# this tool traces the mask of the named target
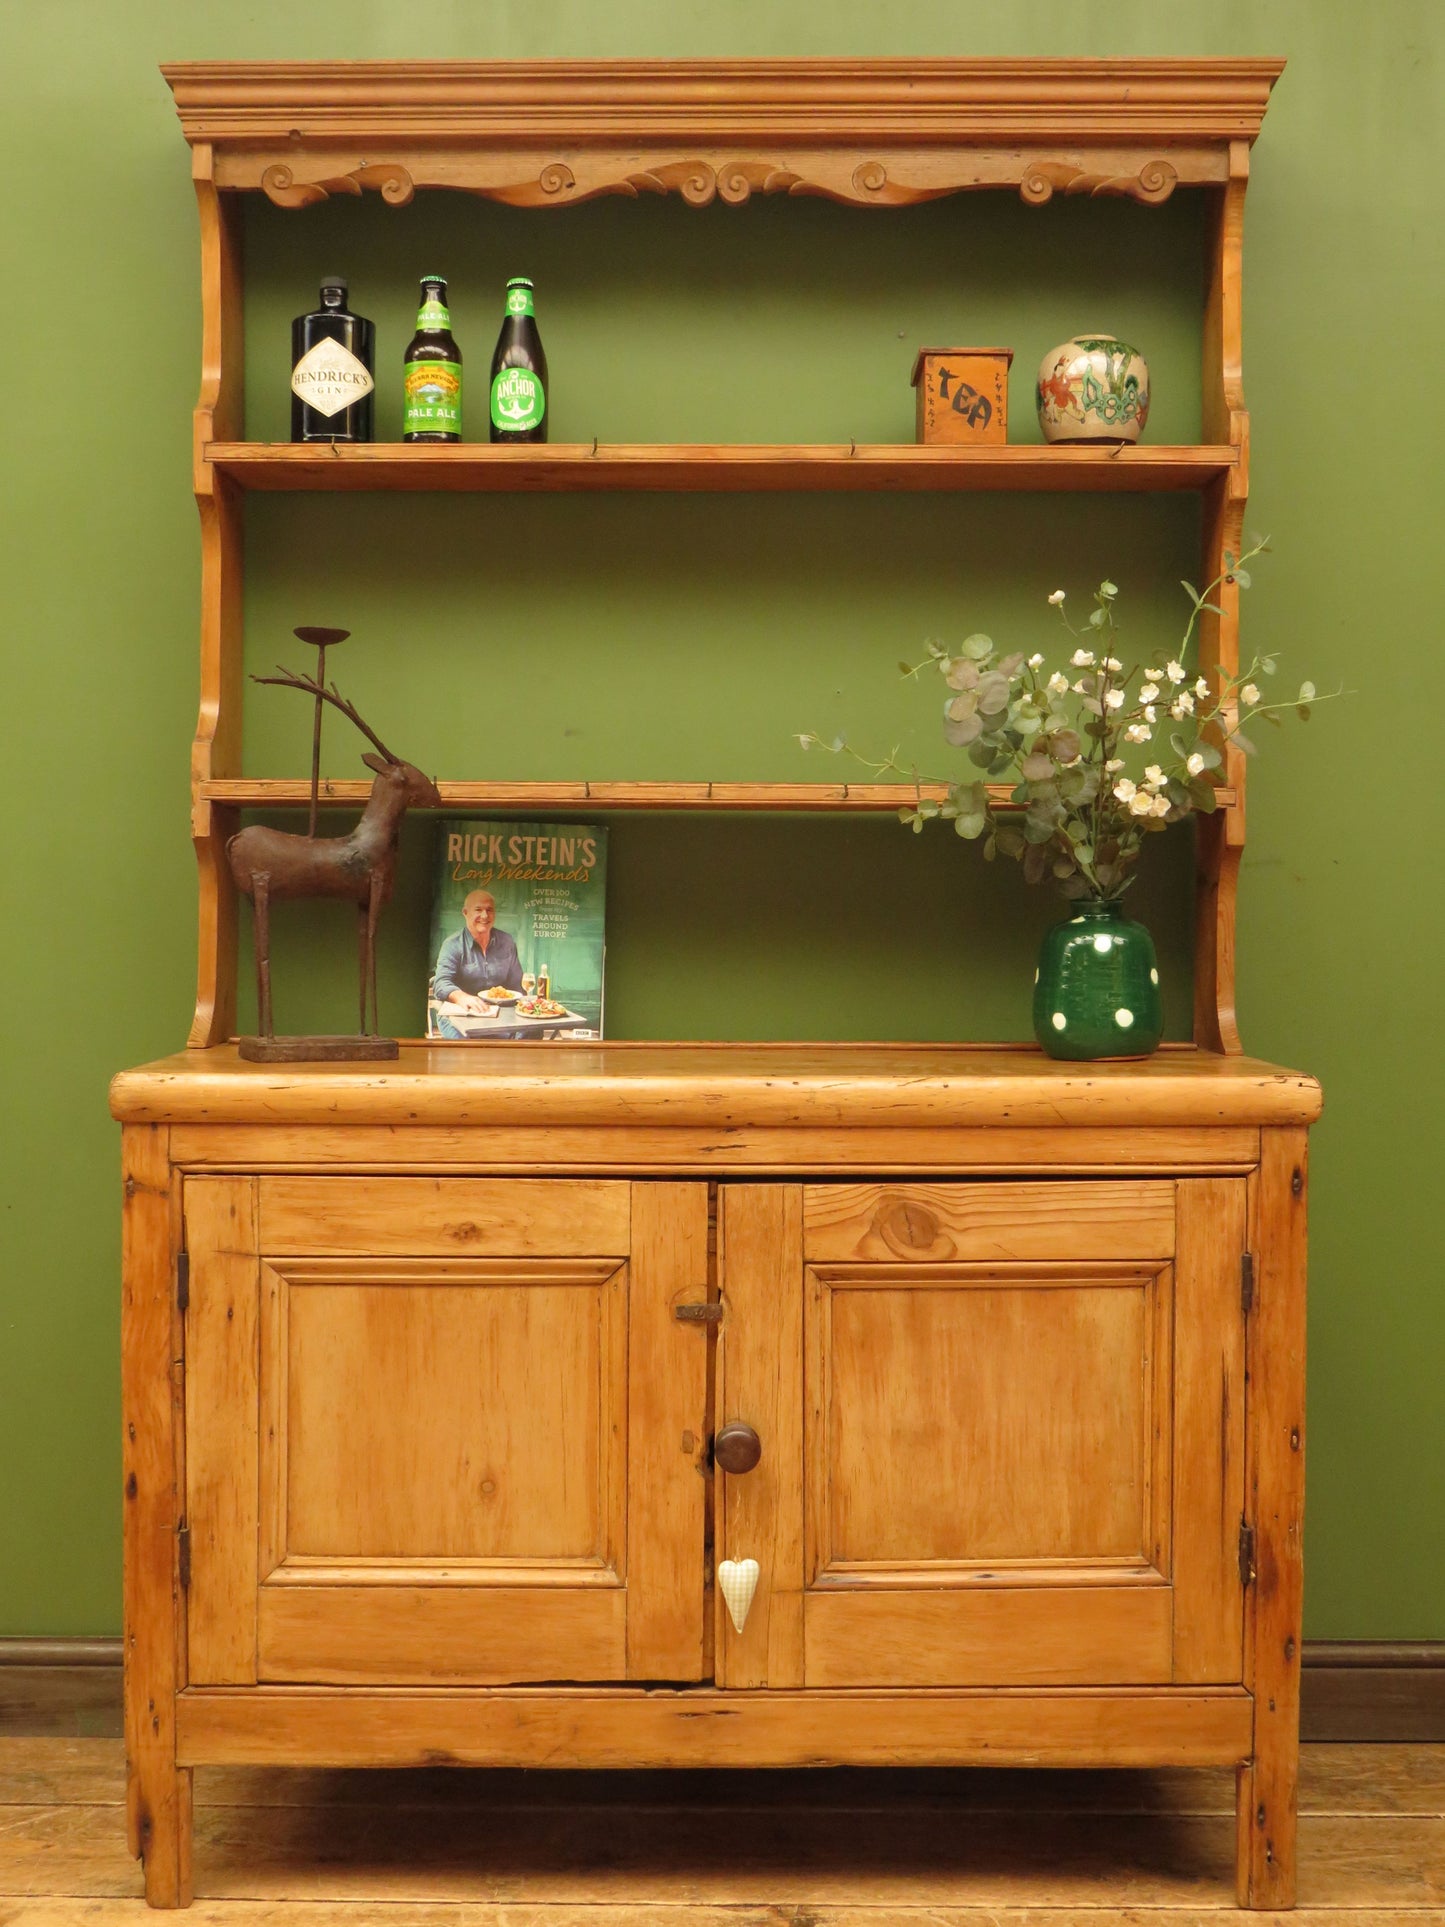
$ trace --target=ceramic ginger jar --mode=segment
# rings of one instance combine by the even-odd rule
[[[1147,420],[1150,401],[1148,365],[1137,349],[1111,335],[1088,333],[1052,348],[1040,364],[1037,386],[1037,407],[1044,439],[1051,443],[1137,443]]]

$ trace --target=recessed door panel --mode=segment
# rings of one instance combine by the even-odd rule
[[[424,1261],[380,1275],[365,1259],[334,1263],[276,1260],[262,1286],[278,1295],[274,1347],[263,1348],[262,1385],[274,1387],[278,1426],[266,1446],[285,1455],[284,1514],[275,1534],[288,1562],[297,1558],[585,1562],[619,1573],[624,1561],[626,1388],[625,1359],[626,1266],[610,1262],[478,1261],[438,1276]]]
[[[815,1576],[858,1568],[936,1566],[949,1569],[1004,1563],[1100,1562],[1149,1564],[1155,1547],[1152,1511],[1168,1462],[1155,1463],[1155,1368],[1168,1315],[1168,1273],[1097,1271],[994,1273],[926,1268],[881,1280],[871,1268],[810,1270],[809,1303],[816,1319],[825,1433],[816,1442],[817,1472],[828,1506],[815,1554]]]

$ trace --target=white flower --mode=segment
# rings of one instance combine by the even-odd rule
[[[1104,765],[1106,773],[1112,773],[1124,767],[1123,759],[1117,758],[1107,759]]]
[[[1081,678],[1074,683],[1073,687],[1074,693],[1082,695],[1087,693],[1088,687],[1084,679]]]
[[[1119,801],[1127,803],[1136,795],[1138,786],[1131,780],[1127,778],[1122,778],[1114,785],[1113,794]]]
[[[1108,673],[1116,674],[1122,670],[1122,664],[1118,659],[1111,657],[1106,657],[1103,662],[1103,667]]]
[[[1131,814],[1142,817],[1152,814],[1154,801],[1147,792],[1139,790],[1128,801],[1128,807]]]
[[[1168,681],[1173,684],[1182,684],[1186,679],[1186,673],[1179,661],[1171,660],[1167,665],[1165,672]]]
[[[1157,721],[1157,709],[1151,705],[1146,705],[1143,710],[1143,716],[1145,721],[1151,725]]]
[[[1194,685],[1196,695],[1202,699],[1207,699],[1210,693],[1210,687],[1207,679],[1201,676]]]
[[[1181,691],[1170,706],[1170,715],[1176,719],[1180,719],[1187,715],[1193,714],[1195,705],[1193,696],[1188,691]]]
[[[1198,776],[1202,774],[1206,767],[1204,755],[1197,751],[1187,756],[1186,767],[1191,776]]]
[[[1152,738],[1152,732],[1144,723],[1132,723],[1126,727],[1124,734],[1125,740],[1133,744],[1141,744],[1149,742]]]
[[[1158,818],[1167,815],[1171,806],[1168,797],[1162,794],[1156,794],[1152,800],[1151,813]]]
[[[1160,693],[1159,686],[1152,681],[1148,681],[1139,690],[1139,700],[1145,704],[1157,702]]]
[[[1061,695],[1068,692],[1069,686],[1067,677],[1060,672],[1055,672],[1048,680],[1046,687],[1048,693],[1054,695]]]
[[[1077,649],[1071,658],[1071,666],[1079,668],[1095,666],[1095,656],[1093,652],[1082,649]]]
[[[1062,605],[1066,598],[1065,591],[1060,589],[1051,593],[1047,599],[1050,605],[1055,606]]]
[[[1261,691],[1253,682],[1245,684],[1240,690],[1239,694],[1241,701],[1247,705],[1253,705],[1259,703]]]
[[[1042,666],[1045,659],[1042,654],[1036,653],[1028,658],[1028,667],[1032,669],[1036,670]]]
[[[1146,767],[1145,774],[1145,781],[1149,787],[1156,790],[1162,787],[1166,779],[1162,767],[1156,763]]]
[[[1122,708],[1126,699],[1124,690],[1115,688],[1107,691],[1104,697],[1105,706],[1112,711]]]

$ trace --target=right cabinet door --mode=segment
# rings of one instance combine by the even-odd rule
[[[718,1473],[717,1561],[758,1562],[758,1589],[741,1633],[719,1607],[718,1671],[721,1684],[826,1687],[1232,1682],[1241,1679],[1242,1605],[1239,1552],[1244,1486],[1243,1178],[1151,1179],[724,1186],[719,1252],[725,1317],[720,1339],[717,1421],[752,1424],[762,1442],[762,1459],[748,1474]]]

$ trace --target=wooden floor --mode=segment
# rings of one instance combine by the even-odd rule
[[[196,1773],[196,1927],[725,1927],[1202,1927],[1232,1913],[1232,1774],[1216,1771],[1049,1773],[891,1770],[728,1774],[294,1771],[213,1768]],[[1304,1749],[1299,1927],[1445,1922],[1445,1747],[1315,1746]],[[139,1867],[125,1856],[122,1747],[114,1739],[0,1738],[0,1927],[118,1926],[146,1919]]]

